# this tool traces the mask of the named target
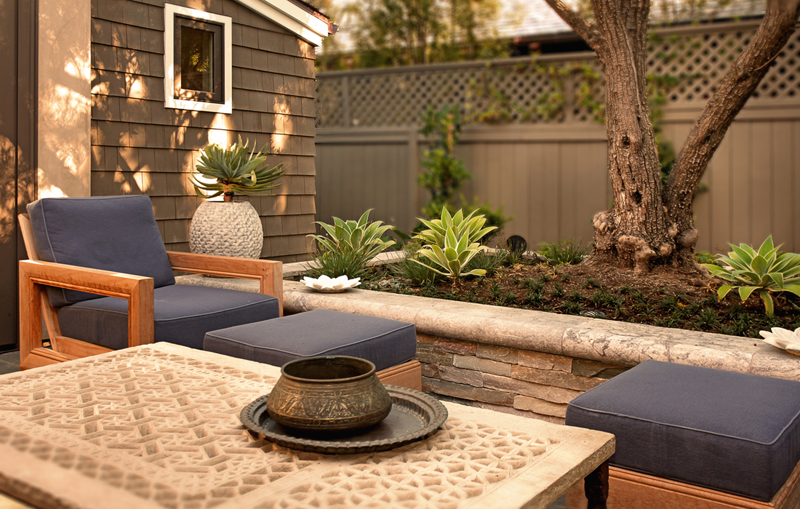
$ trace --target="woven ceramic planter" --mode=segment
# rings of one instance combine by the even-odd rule
[[[190,249],[192,253],[248,258],[260,258],[263,242],[263,232],[259,215],[249,202],[217,202],[205,201],[197,209],[192,219],[190,230]]]

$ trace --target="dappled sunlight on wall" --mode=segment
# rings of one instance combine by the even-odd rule
[[[278,134],[286,132],[280,128],[285,125],[291,112],[291,109],[284,95],[274,95],[273,108],[275,119],[275,125],[277,133],[271,135],[270,140],[270,151],[273,153],[280,153],[284,152],[288,149],[289,137],[284,134]]]
[[[287,209],[288,197],[285,195],[277,195],[273,196],[262,197],[262,209],[270,215],[279,215],[285,213]]]
[[[38,148],[38,180],[39,196],[88,196],[90,192],[90,165],[91,73],[89,16],[92,4],[87,0],[42,0],[40,4],[39,27],[39,40],[38,125],[39,129]]]
[[[208,133],[208,142],[219,145],[223,147],[227,147],[239,140],[238,139],[234,139],[235,137],[233,132],[219,129],[210,129]]]
[[[8,179],[3,179],[3,185],[1,189],[0,200],[3,206],[0,210],[7,211],[12,211],[16,209],[16,181],[12,178]],[[0,167],[13,169],[15,166],[15,146],[10,139],[4,136],[0,136]],[[0,242],[5,243],[11,241],[13,236],[16,235],[15,226],[16,219],[13,213],[9,214],[3,213],[0,217]]]

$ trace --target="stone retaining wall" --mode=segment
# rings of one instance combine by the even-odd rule
[[[354,290],[338,294],[317,293],[296,282],[284,281],[284,307],[287,314],[324,309],[374,316],[414,323],[418,332],[417,357],[423,365],[423,389],[474,406],[563,423],[567,402],[621,372],[649,359],[728,370],[800,381],[800,358],[768,345],[761,340],[589,318],[362,290]],[[250,291],[259,291],[255,281],[181,276],[178,282]]]
[[[418,334],[417,358],[422,364],[423,390],[476,406],[563,424],[567,405],[574,398],[628,368],[610,365],[594,361],[544,353],[450,339]]]

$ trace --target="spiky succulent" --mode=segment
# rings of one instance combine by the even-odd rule
[[[487,219],[482,215],[475,216],[476,210],[464,217],[463,210],[459,210],[453,216],[443,207],[441,219],[426,220],[419,219],[427,228],[414,237],[422,243],[423,247],[417,253],[421,259],[412,261],[426,266],[438,273],[455,279],[468,275],[484,276],[486,271],[482,269],[467,270],[467,263],[481,251],[485,249],[478,241],[487,234],[496,229],[496,227],[483,227]]]
[[[737,287],[739,295],[743,303],[755,291],[765,304],[766,314],[771,317],[774,313],[774,303],[771,293],[787,291],[800,296],[800,254],[786,252],[779,253],[780,245],[774,248],[772,236],[769,236],[757,250],[742,242],[738,247],[731,244],[732,251],[726,255],[717,255],[717,260],[725,265],[703,264],[713,275],[731,283],[722,285],[718,291],[718,297],[721,301],[732,290]]]
[[[332,277],[347,275],[352,278],[363,273],[367,263],[378,254],[394,244],[393,241],[383,240],[381,236],[394,227],[390,225],[383,225],[382,221],[369,222],[368,218],[372,209],[368,209],[357,222],[352,220],[345,221],[335,216],[333,225],[318,221],[317,223],[327,232],[329,236],[315,235],[308,235],[317,241],[319,250],[313,257],[317,264],[308,268],[313,275],[325,275]]]
[[[256,153],[255,147],[248,152],[249,139],[243,143],[240,135],[238,142],[226,149],[217,144],[206,145],[197,161],[195,173],[191,174],[189,178],[198,196],[205,198],[212,198],[224,193],[225,201],[231,201],[233,194],[240,194],[250,196],[256,196],[265,194],[281,186],[276,182],[285,172],[281,170],[283,162],[270,169],[266,162],[267,156],[266,145]],[[200,175],[211,182],[200,180]]]

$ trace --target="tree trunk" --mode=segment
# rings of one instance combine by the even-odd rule
[[[608,170],[614,194],[614,203],[611,209],[595,215],[593,222],[595,229],[594,250],[585,263],[603,263],[631,267],[638,273],[648,272],[654,264],[667,264],[688,270],[699,269],[693,255],[698,236],[692,217],[692,200],[707,165],[736,115],[767,72],[770,63],[791,36],[800,10],[797,0],[769,0],[762,26],[721,82],[716,93],[703,111],[679,156],[666,184],[663,189],[655,139],[646,98],[646,37],[650,0],[591,0],[595,25],[590,24],[561,0],[545,0],[595,51],[603,67],[606,83],[606,109],[608,140]]]
[[[587,263],[610,262],[634,267],[636,271],[647,271],[653,258],[668,256],[674,249],[673,239],[675,232],[670,226],[662,202],[662,184],[655,137],[649,115],[646,93],[646,44],[647,30],[648,2],[632,2],[628,0],[595,0],[594,7],[596,27],[602,34],[603,42],[597,52],[606,78],[606,117],[608,136],[608,169],[614,195],[614,203],[611,210],[595,214],[595,243],[593,252]]]

